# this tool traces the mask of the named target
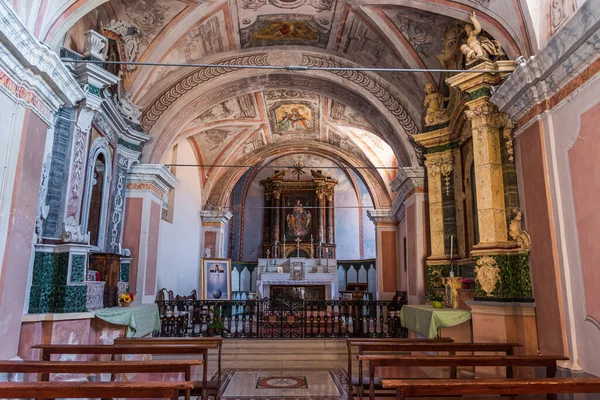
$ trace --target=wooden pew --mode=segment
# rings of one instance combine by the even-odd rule
[[[358,340],[353,340],[352,345],[357,346],[359,355],[363,355],[365,351],[374,352],[426,352],[430,351],[443,352],[448,352],[451,356],[458,352],[501,352],[507,355],[513,355],[514,347],[521,347],[521,345],[516,343],[470,343],[442,342],[435,340],[408,342],[386,341],[370,341],[362,342]],[[358,362],[359,372],[358,380],[359,384],[363,382],[363,371],[362,360],[359,358]],[[352,381],[351,370],[351,355],[349,344],[349,380]],[[507,366],[507,377],[512,377],[513,373],[512,366]],[[452,366],[452,375],[456,377],[456,368]]]
[[[217,366],[217,379],[216,386],[212,386],[210,381],[207,381],[207,395],[214,393],[216,395],[220,386],[221,372],[221,362],[223,337],[182,337],[166,337],[144,338],[127,338],[119,337],[114,340],[115,345],[141,345],[150,346],[173,345],[185,345],[205,347],[212,349],[216,344],[218,353]],[[203,375],[207,376],[208,370],[207,359],[205,359],[203,370]],[[202,396],[197,392],[202,390],[201,386],[192,391],[192,396]]]
[[[197,344],[182,345],[174,344],[155,345],[151,346],[141,344],[131,345],[80,345],[58,344],[44,344],[32,346],[32,348],[41,350],[41,361],[50,361],[51,354],[74,354],[97,355],[110,355],[113,361],[115,355],[132,354],[150,354],[173,355],[201,355],[204,361],[203,366],[203,378],[200,385],[196,385],[192,392],[200,390],[202,393],[202,399],[207,400],[207,394],[208,382],[207,369],[208,349],[218,349],[218,343],[214,342],[200,346]],[[47,380],[47,374],[42,374],[42,380]]]
[[[145,360],[143,361],[111,361],[107,362],[97,361],[88,361],[84,362],[78,361],[0,361],[0,372],[15,373],[31,373],[48,375],[52,373],[69,373],[73,374],[104,373],[110,373],[114,379],[114,374],[121,373],[180,373],[184,374],[184,381],[191,381],[191,371],[193,366],[203,364],[203,360],[183,360],[151,361]],[[188,389],[185,394],[188,400],[190,397],[191,393]]]
[[[347,338],[346,341],[348,356],[348,369],[347,369],[349,380],[350,382],[352,378],[352,347],[358,347],[359,354],[361,354],[361,347],[370,345],[391,343],[395,344],[430,343],[452,343],[453,339],[449,338],[429,339],[398,338]],[[361,365],[359,364],[359,370]]]
[[[548,378],[554,377],[557,371],[556,361],[561,361],[568,360],[569,357],[549,355],[523,356],[415,356],[385,355],[370,354],[357,356],[360,360],[369,362],[369,395],[371,400],[374,400],[374,390],[375,368],[389,366],[420,367],[424,366],[431,367],[452,367],[467,366],[471,367],[494,366],[511,366],[546,367],[546,374]]]
[[[0,391],[2,398],[84,398],[168,398],[174,400],[178,400],[180,391],[185,391],[193,389],[193,382],[178,382],[28,382],[24,383],[6,382],[0,382]]]
[[[383,388],[396,390],[396,400],[401,400],[407,397],[444,396],[477,395],[494,395],[503,394],[508,395],[531,394],[547,394],[549,399],[556,399],[556,394],[593,393],[600,393],[600,378],[536,378],[532,379],[440,379],[430,380],[418,379],[404,380],[386,379],[382,380]]]

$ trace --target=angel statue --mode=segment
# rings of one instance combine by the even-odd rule
[[[288,214],[286,218],[287,224],[293,236],[298,237],[304,236],[308,234],[311,220],[311,214],[308,210],[304,210],[302,203],[298,199],[295,205],[291,214]]]
[[[437,91],[435,87],[432,83],[427,83],[424,87],[426,94],[424,101],[424,107],[426,107],[425,125],[430,126],[443,123],[449,120],[446,110],[444,106],[445,101],[449,100],[449,97],[446,97]]]
[[[474,10],[473,13],[469,16],[472,24],[466,24],[464,27],[464,31],[467,36],[466,43],[460,46],[461,51],[466,57],[468,63],[476,60],[485,59],[489,59],[490,54],[491,55],[496,57],[504,55],[504,53],[498,41],[489,39],[483,36],[479,36],[482,30],[480,23],[477,19]]]

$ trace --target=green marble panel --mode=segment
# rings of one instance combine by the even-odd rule
[[[85,280],[85,269],[86,255],[74,254],[71,258],[71,271],[70,282],[75,283],[83,283]]]
[[[529,258],[528,254],[514,254],[510,255],[490,255],[496,262],[496,264],[499,268],[500,279],[491,295],[492,296],[488,296],[476,279],[476,296],[475,300],[492,301],[502,301],[506,302],[517,301],[534,301],[532,290],[531,276],[529,268]],[[474,257],[475,264],[482,257]]]
[[[119,278],[120,282],[129,282],[130,270],[130,263],[126,262],[128,263],[121,263],[120,266],[120,271]]]

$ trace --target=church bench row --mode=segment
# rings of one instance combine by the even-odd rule
[[[191,390],[194,386],[193,382],[178,382],[28,382],[24,383],[0,382],[0,391],[2,398],[12,399],[35,398],[158,398],[164,398],[178,400],[180,392]]]
[[[380,355],[371,354],[357,356],[359,360],[369,362],[369,396],[371,400],[375,399],[375,387],[374,383],[375,375],[375,369],[378,367],[452,367],[452,378],[455,378],[455,368],[460,366],[479,367],[518,366],[525,367],[545,367],[548,378],[554,377],[557,371],[556,361],[566,361],[569,357],[548,355],[524,356],[419,356],[412,355],[410,356],[405,356],[384,354]]]
[[[366,347],[379,345],[383,346],[408,345],[416,343],[432,344],[436,343],[440,344],[447,343],[452,343],[453,339],[449,338],[427,339],[399,338],[347,338],[346,341],[348,356],[348,368],[347,370],[350,381],[352,377],[352,364],[353,360],[352,355],[352,347],[357,347],[360,355]]]
[[[437,379],[433,380],[417,379],[404,380],[390,379],[382,380],[383,387],[387,389],[394,389],[396,393],[396,399],[401,400],[407,397],[442,396],[481,395],[498,395],[543,394],[548,395],[548,399],[555,399],[557,394],[594,393],[600,393],[600,378],[536,378],[534,379]]]
[[[114,360],[115,355],[132,354],[177,355],[201,355],[204,362],[203,369],[202,380],[196,383],[191,394],[192,396],[201,395],[203,400],[207,400],[209,392],[216,393],[220,385],[220,381],[212,382],[208,380],[208,349],[215,349],[220,352],[222,344],[222,338],[197,338],[183,339],[168,341],[164,338],[156,339],[152,338],[144,338],[140,339],[130,339],[137,341],[133,344],[126,344],[102,345],[84,345],[50,344],[35,345],[32,348],[41,350],[41,359],[48,362],[53,354],[104,355],[110,355],[112,360]],[[219,373],[218,377],[220,380],[220,361],[218,367]]]

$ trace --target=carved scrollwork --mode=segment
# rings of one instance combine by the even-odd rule
[[[509,227],[509,234],[513,240],[515,240],[524,251],[530,251],[531,247],[531,240],[529,234],[521,228],[522,220],[522,212],[516,208],[511,211],[513,211],[514,217],[511,221]]]
[[[486,296],[491,297],[494,290],[495,290],[498,283],[501,280],[499,272],[500,270],[494,258],[488,256],[484,256],[479,259],[476,264],[475,272],[476,276],[476,281],[478,281],[482,288],[486,292]]]

